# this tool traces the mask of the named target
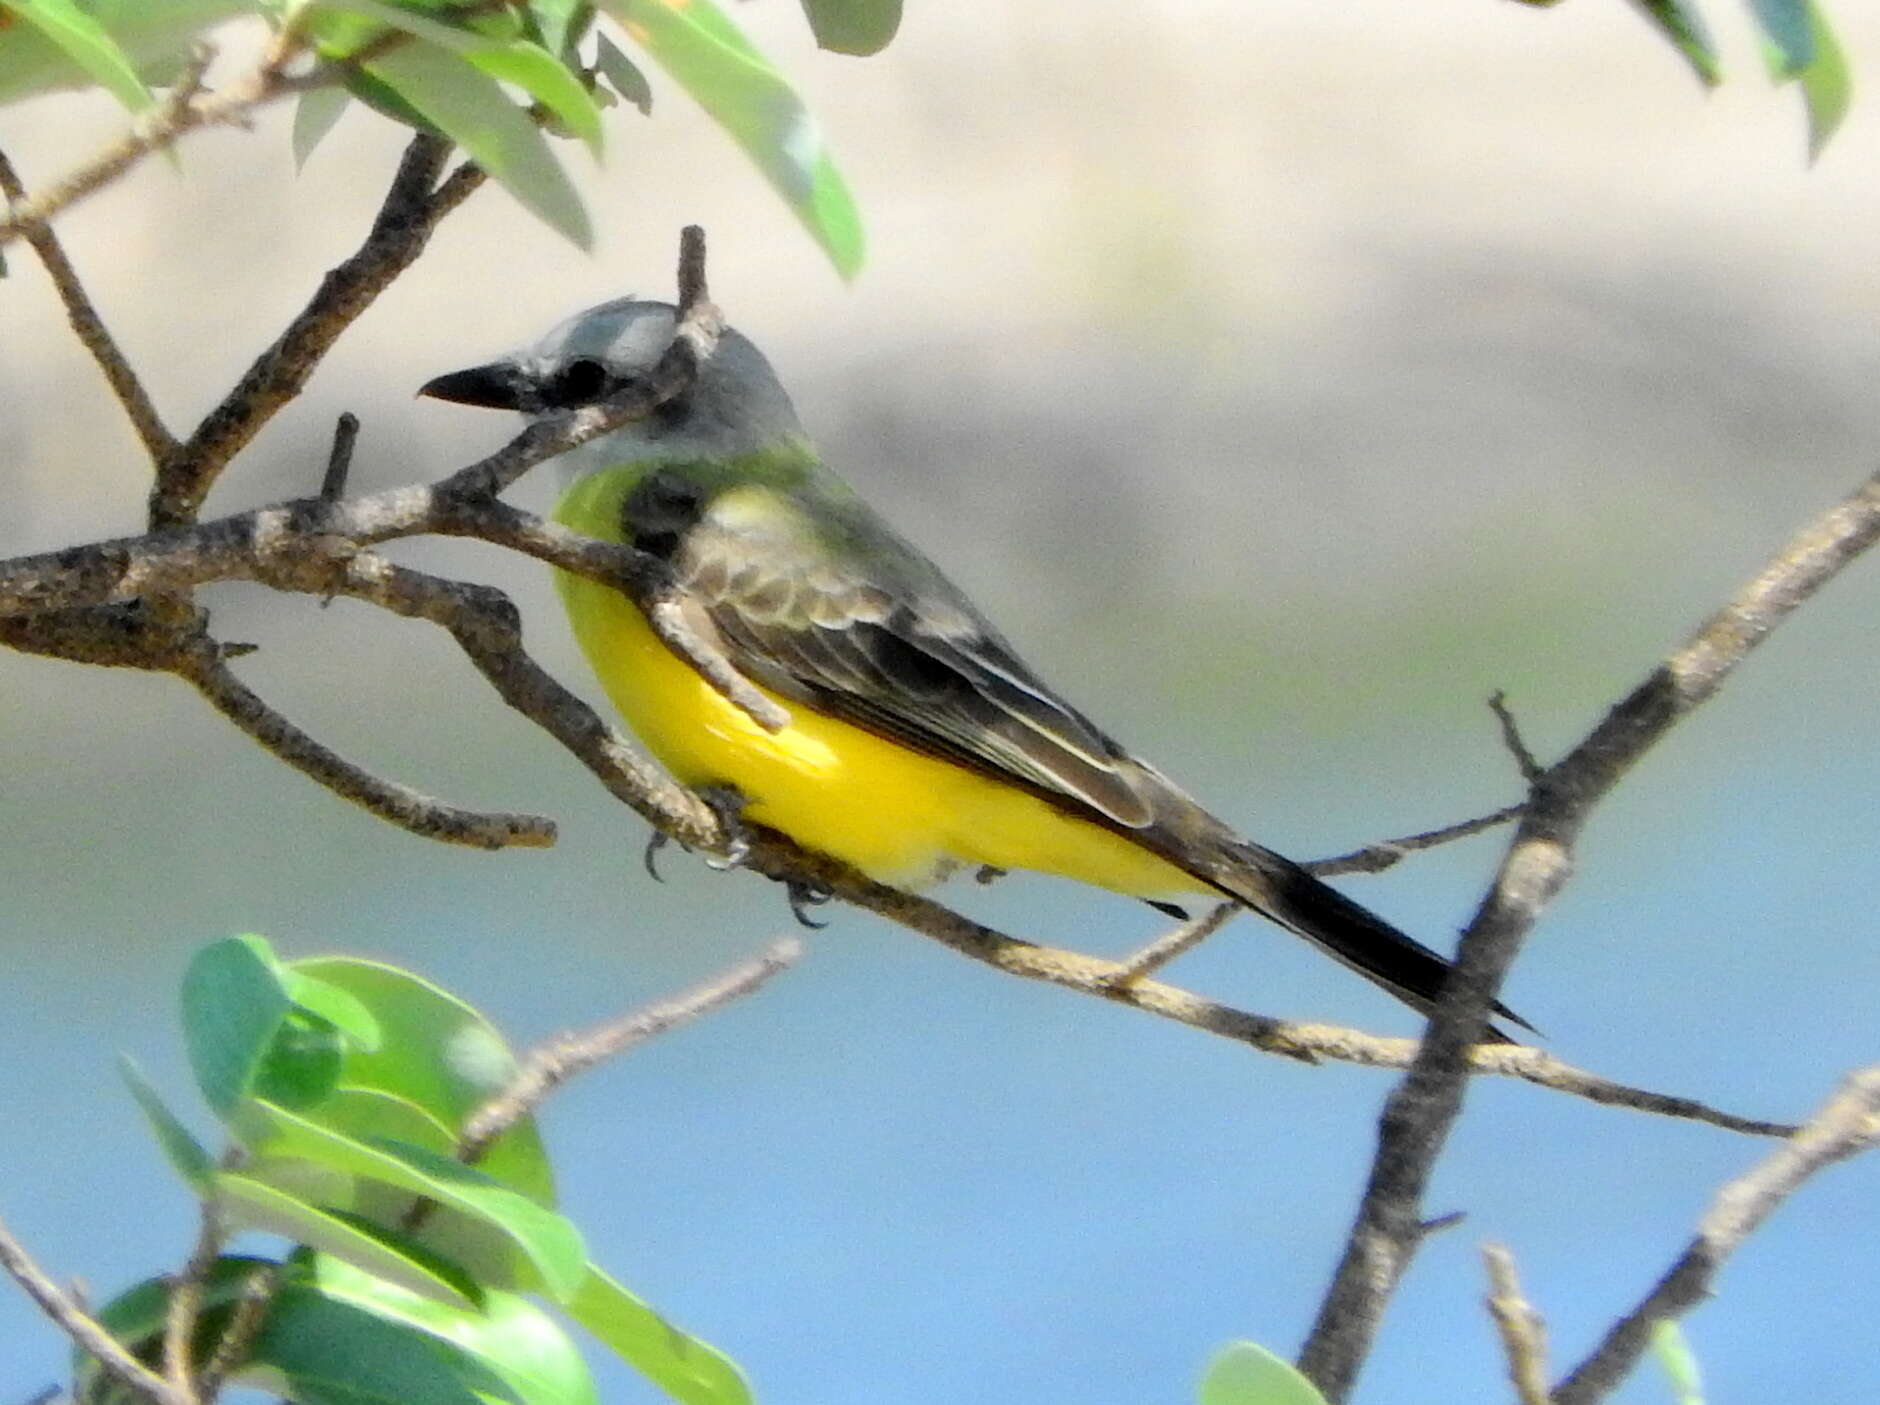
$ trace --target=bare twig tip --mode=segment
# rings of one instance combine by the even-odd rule
[[[679,259],[676,279],[679,315],[683,318],[694,306],[707,300],[709,296],[706,277],[706,237],[704,227],[695,224],[686,226],[681,230]]]

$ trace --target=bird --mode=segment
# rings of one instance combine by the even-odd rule
[[[560,570],[556,576],[575,635],[606,693],[648,750],[683,784],[735,801],[738,818],[766,826],[890,886],[917,891],[961,869],[1042,871],[1144,901],[1179,916],[1194,899],[1235,902],[1305,939],[1417,1011],[1430,1013],[1451,967],[1445,958],[1277,853],[1242,837],[1045,683],[961,589],[824,464],[768,359],[750,339],[727,327],[687,388],[651,412],[560,456],[570,481],[554,512],[559,522],[585,535],[631,546],[654,560],[685,625],[788,716],[771,732],[658,634],[638,604],[610,584]],[[673,338],[678,314],[669,303],[623,297],[570,316],[525,350],[427,381],[419,395],[541,418],[600,401],[648,378]],[[1499,1016],[1532,1028],[1498,1003]]]

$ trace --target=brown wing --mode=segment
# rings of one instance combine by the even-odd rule
[[[1140,829],[1154,818],[1140,772],[1115,743],[1040,681],[931,563],[850,499],[831,520],[813,519],[795,503],[760,486],[741,485],[710,504],[676,544],[670,558],[677,587],[715,625],[730,660],[747,675],[782,695],[917,749],[1086,805],[1116,825]]]

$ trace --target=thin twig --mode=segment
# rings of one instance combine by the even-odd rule
[[[190,1405],[200,1405],[201,1401],[193,1361],[196,1331],[200,1322],[204,1284],[221,1252],[224,1237],[221,1214],[212,1195],[201,1200],[196,1243],[181,1273],[170,1279],[163,1334],[161,1362],[175,1399]]]
[[[1706,1299],[1722,1263],[1789,1196],[1818,1171],[1880,1142],[1880,1064],[1850,1073],[1827,1104],[1783,1146],[1719,1191],[1699,1224],[1698,1233],[1674,1265],[1633,1310],[1615,1324],[1595,1350],[1552,1391],[1551,1405],[1594,1405],[1623,1382],[1647,1347],[1655,1322],[1676,1319]]]
[[[119,178],[149,154],[167,147],[186,132],[202,126],[243,120],[250,111],[290,90],[278,73],[269,77],[260,72],[222,94],[202,98],[202,80],[216,52],[208,45],[197,46],[184,70],[164,96],[134,120],[128,133],[64,178],[47,187],[31,199],[11,200],[0,220],[0,247],[43,227],[67,207]]]
[[[1517,819],[1526,808],[1523,803],[1508,806],[1485,815],[1405,837],[1377,842],[1340,856],[1302,863],[1307,871],[1321,877],[1357,873],[1373,874],[1387,870],[1412,853],[1475,835]]]
[[[243,1365],[267,1317],[268,1310],[281,1279],[280,1266],[262,1266],[245,1278],[236,1302],[208,1360],[197,1375],[198,1398],[205,1402],[214,1400],[231,1374]]]
[[[50,225],[29,227],[25,235],[48,274],[65,308],[70,325],[101,370],[152,461],[157,463],[176,448],[176,441],[163,424],[153,402],[93,305],[75,268]],[[27,195],[9,159],[0,151],[0,190],[14,206],[24,201]]]
[[[1512,1253],[1500,1243],[1484,1243],[1481,1250],[1490,1284],[1490,1293],[1484,1302],[1495,1324],[1519,1405],[1550,1405],[1547,1382],[1547,1347],[1545,1324],[1523,1293]]]
[[[1542,773],[1490,891],[1460,940],[1457,959],[1409,1074],[1388,1097],[1366,1190],[1337,1272],[1299,1359],[1300,1368],[1335,1405],[1347,1399],[1385,1309],[1415,1249],[1421,1204],[1433,1166],[1460,1111],[1476,1045],[1505,976],[1528,931],[1570,874],[1574,843],[1596,804],[1669,728],[1711,696],[1757,643],[1880,536],[1879,472],[1794,537],[1743,589],[1609,714],[1567,757]]]
[[[460,168],[440,187],[435,185],[450,148],[442,138],[420,133],[410,141],[369,231],[355,252],[325,275],[312,298],[276,340],[258,356],[231,391],[161,465],[150,499],[150,522],[153,529],[192,522],[221,470],[283,406],[299,394],[315,367],[334,342],[373,301],[422,252],[438,222],[483,180],[475,167]]]
[[[1126,985],[1141,979],[1171,962],[1214,934],[1234,915],[1243,909],[1239,903],[1225,902],[1216,905],[1141,948],[1119,964],[1115,983]]]
[[[1270,1053],[1310,1062],[1330,1060],[1376,1068],[1407,1069],[1416,1055],[1418,1040],[1383,1037],[1329,1024],[1289,1021],[1247,1012],[1153,980],[1121,981],[1124,966],[1073,951],[1030,943],[987,928],[923,896],[878,884],[823,856],[802,850],[772,831],[748,825],[753,843],[747,866],[772,877],[805,877],[849,902],[875,912],[1007,974],[1038,980],[1111,1001]],[[1480,1044],[1467,1051],[1473,1073],[1512,1077],[1594,1102],[1704,1123],[1747,1135],[1787,1136],[1793,1126],[1734,1115],[1692,1100],[1631,1087],[1572,1066],[1539,1049],[1519,1044]]]
[[[167,1380],[138,1361],[121,1343],[111,1336],[101,1324],[80,1309],[37,1264],[4,1224],[0,1224],[0,1265],[34,1302],[78,1347],[97,1360],[102,1369],[126,1387],[162,1405],[190,1405],[189,1401],[179,1398]]]
[[[1504,745],[1513,757],[1524,780],[1531,786],[1541,780],[1544,770],[1526,744],[1514,715],[1508,705],[1505,692],[1497,689],[1487,701],[1499,724]]]
[[[757,956],[732,967],[689,990],[588,1029],[558,1035],[529,1051],[507,1087],[476,1110],[463,1125],[457,1151],[458,1158],[474,1165],[500,1136],[533,1112],[563,1083],[590,1069],[676,1027],[710,1014],[735,1000],[752,993],[801,958],[804,944],[796,937],[778,939]]]
[[[309,736],[237,679],[214,644],[208,641],[179,659],[174,670],[202,693],[212,706],[258,744],[327,789],[407,831],[426,838],[490,851],[510,847],[549,847],[555,842],[558,829],[548,817],[521,813],[471,811],[455,807],[400,784],[375,776]]]

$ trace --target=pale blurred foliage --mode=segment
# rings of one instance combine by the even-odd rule
[[[306,398],[224,483],[223,506],[292,490],[337,408],[363,415],[362,485],[436,474],[496,432],[476,417],[410,404],[403,392],[432,372],[517,341],[574,306],[625,290],[665,291],[678,224],[707,224],[719,297],[770,350],[822,433],[877,493],[962,540],[977,569],[1001,569],[982,537],[1017,515],[1048,542],[1061,514],[1082,550],[1111,548],[1140,562],[1174,558],[1158,587],[1226,597],[1249,585],[1232,544],[1257,539],[1265,588],[1438,561],[1509,531],[1516,560],[1553,528],[1680,503],[1728,530],[1771,506],[1789,517],[1848,476],[1849,446],[1867,438],[1880,288],[1866,244],[1880,106],[1863,99],[1817,171],[1804,168],[1798,97],[1767,87],[1731,4],[1713,4],[1733,79],[1706,98],[1625,5],[1587,0],[1546,11],[1490,2],[914,6],[887,54],[862,62],[813,51],[795,6],[769,0],[736,11],[806,92],[862,201],[874,252],[857,287],[845,291],[736,153],[680,96],[663,89],[652,123],[620,114],[604,172],[570,152],[597,211],[601,245],[592,259],[555,241],[493,189],[447,227],[426,259],[344,342]],[[359,231],[401,135],[368,113],[354,113],[296,179],[280,111],[258,130],[192,139],[179,177],[156,161],[61,225],[107,314],[178,424],[218,393]],[[0,547],[41,545],[133,525],[143,472],[34,270],[21,266],[2,291],[0,445],[10,477]],[[87,97],[0,110],[0,139],[33,180],[57,173],[120,125],[108,102]],[[1880,47],[1880,16],[1851,4],[1836,13],[1856,60]]]

